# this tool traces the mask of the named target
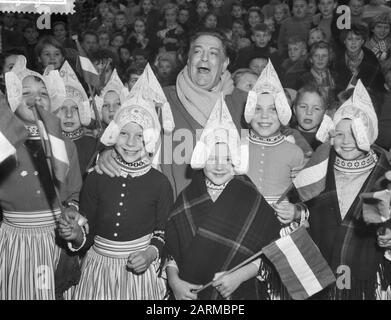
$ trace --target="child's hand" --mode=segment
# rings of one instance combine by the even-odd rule
[[[272,206],[276,212],[278,220],[284,225],[289,224],[294,220],[300,218],[296,216],[296,215],[300,214],[296,212],[295,207],[293,204],[289,203],[283,203],[277,204],[273,203]]]
[[[140,274],[145,272],[156,257],[156,252],[153,248],[149,248],[144,251],[140,251],[136,252],[130,254],[128,258],[127,267],[128,268],[135,273]]]
[[[385,229],[385,233],[381,235],[378,235],[377,242],[380,247],[387,249],[391,249],[391,229],[387,228]]]
[[[212,285],[213,285],[223,298],[225,299],[232,295],[232,294],[240,285],[242,281],[241,280],[234,272],[230,274],[222,276],[222,278],[218,280],[215,280]],[[216,273],[214,279],[216,279],[221,276],[222,273]]]
[[[199,285],[195,285],[182,280],[178,277],[175,281],[170,281],[170,286],[174,294],[176,300],[197,300],[197,293],[193,292],[194,290],[198,290],[203,286]]]
[[[82,231],[76,220],[74,221],[67,221],[64,217],[60,217],[58,222],[58,226],[59,234],[64,240],[69,241],[73,241],[80,238],[82,235]]]

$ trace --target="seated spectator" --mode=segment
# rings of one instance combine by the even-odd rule
[[[368,24],[369,24],[371,20],[382,13],[391,14],[391,9],[389,6],[385,5],[383,0],[369,0],[369,3],[364,6],[362,14],[362,20]]]
[[[269,2],[262,7],[262,12],[265,18],[265,19],[268,18],[274,17],[273,16],[275,6],[281,4],[281,1],[279,0],[269,0]]]
[[[31,23],[26,26],[23,31],[23,36],[25,44],[25,51],[27,62],[27,68],[32,70],[36,70],[37,58],[35,54],[35,47],[38,42],[38,40],[39,34],[37,30],[36,25]]]
[[[317,2],[316,0],[309,0],[308,2],[307,11],[307,15],[310,17],[314,17],[317,11],[318,11],[318,7]]]
[[[89,30],[88,30],[82,34],[81,41],[81,45],[85,51],[88,56],[89,56],[98,50],[98,36],[96,32]]]
[[[305,40],[298,37],[290,37],[288,44],[288,58],[284,60],[281,66],[281,80],[284,88],[296,88],[296,83],[297,79],[301,77],[306,70],[304,65],[306,60],[306,54],[307,52]]]
[[[123,45],[119,48],[118,53],[119,51],[119,58],[118,73],[121,79],[124,80],[126,76],[125,74],[131,65],[132,63],[131,55],[131,51],[128,46],[124,45]]]
[[[268,62],[268,59],[269,58],[260,56],[261,57],[256,57],[250,60],[248,68],[253,71],[259,76],[262,72],[263,70],[266,66]]]
[[[130,32],[130,31],[128,27],[128,23],[126,19],[126,15],[124,11],[117,11],[117,13],[115,15],[113,30],[113,32],[118,33],[120,33],[124,36],[125,40]]]
[[[128,88],[129,92],[133,87],[143,72],[143,69],[133,68],[135,67],[130,67],[125,74],[124,82],[125,86]]]
[[[45,36],[40,39],[35,48],[35,54],[38,60],[38,71],[43,72],[48,65],[53,65],[55,70],[59,70],[61,67],[65,59],[65,51],[60,42],[59,42],[52,36]]]
[[[362,15],[364,8],[364,0],[350,0],[349,3],[349,7],[351,11],[351,24],[359,25],[357,24],[366,25],[368,24],[362,19]]]
[[[255,6],[248,9],[246,23],[247,23],[246,30],[248,37],[250,37],[252,33],[252,31],[255,26],[264,22],[264,16],[260,8],[256,6]]]
[[[331,24],[333,20],[334,9],[335,10],[336,9],[338,2],[337,0],[319,0],[319,5],[318,5],[320,13],[314,16],[313,19],[313,24],[318,27],[325,33],[327,42],[331,40],[332,35],[331,34]]]
[[[112,50],[114,53],[115,51],[115,50],[110,44],[110,33],[106,31],[100,31],[98,34],[98,41],[99,49],[103,49]]]
[[[376,57],[373,52],[363,46],[367,37],[367,32],[366,28],[360,25],[352,25],[351,29],[345,30],[342,31],[342,39],[345,46],[344,55],[344,59],[337,59],[336,62],[335,68],[338,72],[336,80],[336,84],[337,92],[343,91],[347,88],[356,84],[358,79],[361,79],[365,87],[369,88],[375,92],[384,92],[384,78],[381,72],[381,67]]]
[[[235,64],[235,69],[249,67],[249,63],[251,59],[262,56],[263,57],[274,59],[275,55],[273,55],[274,51],[270,46],[271,34],[269,29],[265,23],[260,23],[253,28],[252,34],[251,38],[254,43],[250,46],[242,49],[238,52],[238,57]]]
[[[147,34],[145,35],[150,38],[157,34],[160,20],[160,16],[159,12],[155,8],[155,1],[153,0],[141,0],[139,4],[140,6],[140,10],[139,17],[143,18],[145,22],[146,30]]]
[[[384,13],[371,20],[369,25],[371,34],[370,39],[366,42],[365,46],[369,49],[374,53],[383,69],[389,69],[391,66],[391,40],[389,37],[390,33],[391,21],[388,13]]]
[[[151,55],[150,51],[143,49],[137,48],[132,51],[132,58],[134,62],[133,68],[134,67],[140,69],[144,69],[149,60]]]
[[[126,18],[127,24],[131,25],[134,23],[134,19],[135,19],[138,14],[139,16],[140,10],[140,6],[137,4],[136,4],[135,0],[127,0],[127,5],[125,10],[124,11],[126,15]]]
[[[209,6],[209,2],[206,0],[198,0],[196,3],[196,10],[197,18],[195,22],[195,25],[199,25],[205,16],[209,11],[211,9]]]
[[[98,72],[100,79],[103,79],[101,84],[101,88],[102,87],[107,84],[111,76],[113,71],[116,67],[118,63],[118,56],[117,56],[110,50],[106,49],[102,49],[97,51],[90,57],[91,61],[95,67]]]
[[[175,85],[176,81],[177,73],[177,65],[176,60],[174,55],[170,53],[160,53],[156,59],[155,65],[157,73],[157,79],[158,79],[161,86],[164,87],[168,86]]]
[[[125,41],[125,39],[123,33],[119,32],[117,32],[112,35],[110,44],[117,54],[119,54],[119,48],[124,45]]]
[[[218,25],[218,18],[216,14],[214,12],[210,11],[204,16],[201,22],[201,28],[214,29],[216,29]]]
[[[68,35],[67,24],[63,21],[57,21],[52,24],[52,30],[54,38],[61,43],[61,45],[65,48],[76,48],[74,41],[70,40]]]
[[[89,23],[87,28],[93,30],[97,30],[103,23],[104,18],[110,11],[110,9],[106,1],[107,0],[101,0],[98,4],[96,8],[94,17]]]
[[[318,27],[314,27],[316,28],[312,28],[309,32],[308,41],[307,43],[309,47],[313,44],[321,41],[328,42],[327,39],[326,35],[322,29]]]
[[[307,84],[312,83],[318,86],[319,90],[322,92],[325,102],[326,108],[329,108],[333,104],[336,97],[336,87],[335,82],[336,74],[330,71],[330,67],[334,60],[334,53],[332,48],[327,42],[318,42],[313,44],[310,48],[307,60],[307,65],[308,71],[297,78],[295,89],[297,90]]]
[[[293,0],[292,8],[292,12],[293,16],[288,18],[282,23],[279,34],[278,43],[278,48],[280,55],[285,55],[287,52],[287,47],[289,38],[293,36],[298,36],[304,38],[306,38],[310,29],[311,22],[306,14],[307,6],[307,0]]]
[[[126,42],[132,50],[136,49],[137,48],[144,49],[148,47],[149,47],[150,41],[149,36],[148,38],[146,29],[147,31],[145,20],[141,17],[137,17],[134,22],[133,29],[133,30],[126,41]]]
[[[248,92],[252,89],[256,82],[258,78],[259,74],[256,72],[248,68],[243,68],[235,71],[232,75],[232,80],[233,78],[235,88]]]

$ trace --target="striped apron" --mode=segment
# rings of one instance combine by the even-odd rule
[[[55,240],[55,235],[56,221],[60,214],[60,209],[52,211],[11,212],[9,211],[3,211],[3,221],[0,227],[0,300],[38,300],[55,299],[54,273],[60,257],[61,248],[56,245]]]
[[[166,294],[167,289],[166,282],[166,277],[158,277],[158,268],[161,262],[155,260],[143,274],[135,274],[127,270],[126,266],[128,257],[131,253],[147,249],[150,243],[151,235],[147,235],[143,237],[135,240],[123,242],[113,241],[97,236],[94,238],[94,244],[87,253],[82,266],[80,283],[74,289],[72,298],[75,300],[162,300]]]

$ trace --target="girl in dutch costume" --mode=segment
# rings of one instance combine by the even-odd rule
[[[192,169],[200,169],[195,173],[191,183],[179,196],[170,215],[166,230],[166,246],[169,259],[166,266],[167,275],[173,298],[181,300],[200,299],[249,299],[266,298],[259,295],[256,279],[260,264],[258,259],[232,273],[220,278],[221,273],[233,268],[279,236],[280,225],[272,209],[247,177],[242,175],[247,171],[248,152],[246,145],[241,145],[240,138],[222,96],[212,112],[192,155],[191,163]],[[213,285],[197,293],[198,289],[213,279]]]
[[[319,171],[317,175],[325,177],[325,185],[319,191],[317,196],[306,202],[310,213],[309,220],[311,235],[325,258],[337,276],[343,276],[347,267],[349,274],[348,285],[336,285],[325,290],[319,297],[329,299],[366,299],[380,299],[389,284],[390,270],[390,262],[384,256],[384,249],[377,245],[377,227],[373,225],[366,225],[362,217],[363,209],[363,201],[360,197],[360,193],[377,191],[375,182],[387,172],[391,167],[384,150],[373,144],[378,134],[378,120],[370,98],[365,88],[359,79],[352,96],[336,111],[333,119],[334,129],[330,131],[332,148],[323,149],[331,144],[325,144],[315,152],[313,156],[320,152],[328,152],[328,166],[324,168],[324,172]],[[323,134],[324,139],[330,135],[326,130]]]
[[[78,226],[71,228],[64,220],[59,224],[64,233],[64,238],[69,241],[73,250],[88,251],[83,261],[81,279],[74,291],[73,298],[77,300],[90,299],[96,300],[109,299],[133,300],[150,299],[162,300],[167,292],[166,281],[160,274],[160,255],[165,242],[165,224],[173,202],[172,188],[167,178],[161,173],[152,167],[151,157],[154,153],[159,140],[161,130],[154,103],[151,97],[153,91],[144,73],[135,85],[129,97],[117,112],[101,138],[102,143],[108,146],[114,146],[115,158],[121,168],[121,176],[113,178],[93,172],[86,177],[81,194],[80,211],[87,217],[90,229],[88,235]]]
[[[60,105],[52,106],[51,111],[61,119],[61,126],[63,135],[74,142],[77,148],[81,175],[84,176],[88,165],[95,151],[97,142],[95,138],[86,134],[86,127],[90,124],[92,116],[90,104],[88,97],[85,91],[71,67],[66,60],[59,71],[59,73],[64,83],[66,91],[66,96],[64,101]]]
[[[60,215],[60,205],[56,196],[53,182],[40,139],[33,112],[32,107],[45,109],[41,112],[48,112],[53,101],[60,97],[61,80],[57,71],[51,71],[47,76],[43,76],[26,68],[26,60],[24,56],[19,56],[12,70],[6,74],[7,96],[11,109],[24,124],[28,132],[28,139],[16,151],[16,157],[10,157],[0,165],[0,205],[3,211],[4,218],[0,228],[0,300],[9,299],[55,299],[55,272],[60,260],[61,250],[59,239],[56,235],[56,223]],[[64,140],[67,157],[61,159],[68,162],[69,168],[65,182],[60,183],[56,180],[59,190],[60,200],[64,205],[69,206],[68,211],[77,210],[81,180],[76,148],[72,141]],[[58,132],[61,133],[59,121],[53,124],[58,126]]]

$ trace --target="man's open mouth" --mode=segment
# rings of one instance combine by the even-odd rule
[[[210,71],[210,69],[206,67],[198,67],[197,69],[199,73],[204,74],[209,73]]]

